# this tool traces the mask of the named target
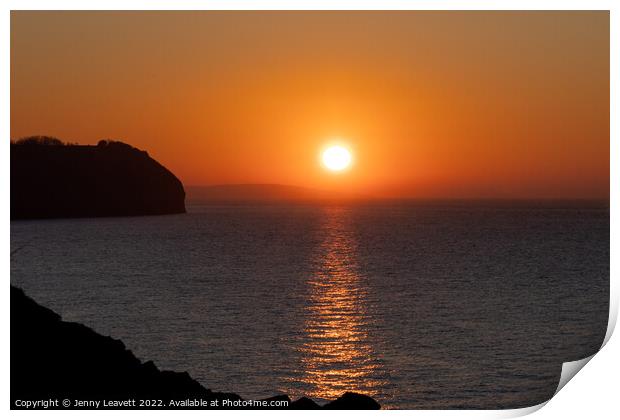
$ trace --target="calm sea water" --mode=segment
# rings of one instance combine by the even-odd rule
[[[606,331],[609,296],[609,209],[579,206],[511,204],[378,203],[346,206],[220,206],[190,207],[188,215],[11,222],[11,251],[11,281],[41,303],[61,314],[65,320],[77,321],[121,340],[142,360],[153,360],[160,368],[187,371],[209,389],[236,392],[246,398],[264,398],[285,392],[294,397],[305,395],[320,400],[333,398],[348,390],[373,395],[385,408],[513,408],[538,404],[554,395],[563,362],[583,358],[599,349]]]

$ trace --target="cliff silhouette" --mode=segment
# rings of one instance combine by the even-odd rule
[[[11,408],[16,409],[24,408],[15,401],[59,400],[136,400],[162,400],[167,406],[155,406],[101,407],[112,409],[116,408],[129,409],[209,408],[213,409],[240,408],[221,406],[223,400],[242,402],[243,398],[233,393],[214,392],[202,386],[186,372],[160,371],[152,361],[143,363],[119,340],[104,336],[81,324],[63,321],[58,314],[38,304],[20,289],[11,285],[10,306],[10,347],[11,361],[10,380]],[[284,394],[263,401],[289,401],[289,407],[267,407],[263,408],[316,409],[379,409],[380,405],[370,397],[354,393],[346,394],[322,407],[310,399],[304,398],[294,401]],[[220,407],[191,406],[169,407],[170,400],[191,401],[195,399],[210,402],[219,399]],[[72,405],[67,407],[60,404],[51,408],[77,408]]]
[[[22,139],[10,145],[11,219],[154,215],[185,212],[185,192],[182,184],[174,174],[149,156],[147,152],[139,150],[122,142],[102,140],[95,146],[65,144],[56,138],[38,136]]]

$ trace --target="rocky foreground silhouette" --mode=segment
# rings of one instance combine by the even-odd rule
[[[234,393],[214,392],[204,387],[185,372],[163,371],[158,369],[152,361],[143,363],[119,340],[104,336],[81,324],[63,321],[59,315],[35,302],[20,289],[11,286],[10,304],[11,340],[10,344],[11,360],[11,405],[12,409],[31,408],[25,404],[39,402],[34,408],[43,408],[44,403],[48,409],[78,408],[75,401],[100,401],[99,406],[86,405],[80,408],[134,409],[237,409],[241,408],[264,409],[379,409],[380,405],[370,397],[354,393],[346,393],[339,398],[322,406],[306,397],[293,401],[285,395],[265,399],[262,406],[248,406],[246,401]],[[268,405],[273,401],[288,401],[288,407]],[[70,406],[65,405],[68,399]]]
[[[157,215],[185,212],[185,192],[182,184],[174,174],[149,156],[147,152],[139,150],[122,142],[102,140],[95,146],[65,144],[56,138],[38,136],[26,138],[10,144],[11,219]]]

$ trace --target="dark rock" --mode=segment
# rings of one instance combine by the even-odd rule
[[[324,409],[380,409],[380,405],[376,401],[370,397],[360,394],[351,392],[347,392],[338,398],[334,401],[328,403],[323,406]]]
[[[80,324],[62,321],[59,315],[39,305],[20,290],[11,285],[11,333],[11,390],[11,404],[14,409],[16,400],[39,400],[72,398],[88,400],[97,399],[163,399],[167,404],[170,399],[182,400],[195,398],[210,401],[216,399],[241,400],[237,394],[210,392],[185,372],[161,371],[151,361],[143,363],[118,340],[103,336]]]
[[[11,184],[11,219],[148,215],[180,213],[185,213],[185,192],[182,184],[173,174],[146,153],[121,142],[101,141],[98,146],[66,145],[56,139],[35,137],[11,144],[10,180]]]
[[[291,409],[306,410],[321,409],[322,407],[318,404],[312,400],[306,397],[302,397],[297,400],[291,403],[290,406]]]

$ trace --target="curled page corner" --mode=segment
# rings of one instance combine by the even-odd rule
[[[578,360],[563,363],[561,374],[558,385],[553,396],[555,396],[578,372],[595,356],[594,355]],[[534,406],[515,409],[505,410],[500,416],[500,418],[513,418],[525,416],[533,413],[544,407],[551,399],[550,399]]]
[[[547,404],[551,400],[548,400],[533,406],[515,409],[503,410],[499,412],[499,416],[495,418],[514,418],[526,416],[535,412],[539,410]]]
[[[610,312],[606,334],[599,350],[595,353],[585,358],[573,361],[563,362],[560,378],[556,389],[553,396],[554,396],[583,368],[608,342],[614,330],[617,323],[618,307],[618,300],[616,296],[614,299],[613,294],[610,300]],[[525,416],[533,413],[544,407],[551,399],[550,399],[539,404],[529,407],[505,410],[496,418],[513,418]]]
[[[590,356],[579,360],[567,362],[563,363],[562,368],[560,379],[554,395],[554,396],[575,376],[594,356],[596,353]]]
[[[610,301],[610,311],[606,334],[599,350],[595,353],[585,358],[573,361],[565,362],[563,364],[560,379],[557,387],[554,393],[554,396],[589,362],[608,342],[615,328],[617,320],[617,315],[618,301],[612,298]]]
[[[606,334],[599,350],[595,353],[585,358],[578,360],[563,363],[560,379],[557,387],[554,396],[591,360],[608,342],[612,335],[617,323],[618,307],[618,298],[617,294],[613,293],[613,282],[610,286],[610,301],[609,316]]]

